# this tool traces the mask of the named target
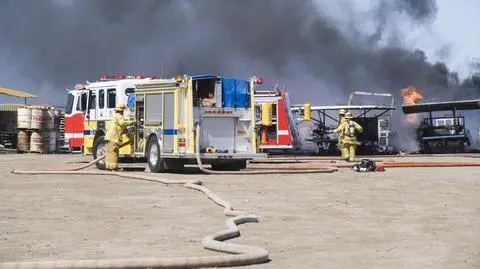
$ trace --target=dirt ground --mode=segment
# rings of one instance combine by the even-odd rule
[[[173,179],[181,178],[201,179],[206,187],[232,203],[235,208],[248,210],[259,217],[261,222],[241,225],[241,237],[230,241],[266,248],[270,253],[271,262],[247,268],[476,268],[480,268],[480,167],[460,167],[456,168],[392,168],[383,173],[360,173],[344,170],[331,174],[249,176],[217,176],[194,174],[160,174],[155,176]],[[38,169],[72,167],[88,159],[78,155],[25,155],[7,154],[0,157],[0,262],[63,259],[99,259],[162,256],[167,257],[190,255],[217,255],[201,248],[201,238],[225,228],[223,210],[201,193],[178,186],[168,186],[158,183],[132,180],[106,176],[16,175],[10,173],[11,168]],[[458,161],[480,162],[478,157],[433,157],[397,158],[397,160]]]

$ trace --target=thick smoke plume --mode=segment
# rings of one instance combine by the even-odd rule
[[[448,99],[469,97],[480,92],[471,81],[460,82],[457,75],[443,63],[430,63],[423,52],[404,45],[401,28],[405,25],[412,27],[429,23],[435,18],[437,6],[434,0],[403,0],[381,1],[367,12],[359,13],[344,0],[339,1],[289,0],[164,0],[160,1],[150,0],[135,1],[131,0],[1,0],[0,5],[0,64],[5,67],[0,75],[0,85],[29,90],[41,94],[43,99],[57,104],[65,101],[63,89],[72,87],[77,81],[94,80],[104,73],[152,74],[168,78],[179,73],[217,73],[232,76],[262,75],[271,82],[286,83],[295,103],[307,101],[317,104],[345,103],[348,94],[353,88],[374,91],[392,91],[399,98],[399,89],[407,85],[414,85],[421,89],[424,96]],[[347,17],[347,21],[342,23],[330,15],[327,8],[334,3],[342,8],[342,17]]]

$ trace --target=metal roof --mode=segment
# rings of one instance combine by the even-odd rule
[[[460,101],[440,102],[424,103],[412,105],[403,105],[402,108],[404,114],[410,114],[428,112],[442,111],[459,110],[473,110],[480,109],[480,99],[475,100],[464,100]]]
[[[30,93],[20,91],[6,88],[1,88],[0,86],[0,94],[3,94],[15,97],[24,98],[38,98],[38,96],[30,94]]]
[[[23,104],[0,104],[0,111],[17,111],[18,109],[18,108],[26,106]]]

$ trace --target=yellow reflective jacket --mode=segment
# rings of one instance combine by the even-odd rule
[[[118,113],[114,113],[109,127],[106,133],[104,140],[107,141],[113,142],[118,145],[121,145],[121,137],[122,135],[125,131],[127,127],[133,124],[133,122],[128,120],[125,120],[122,114]]]
[[[341,127],[344,122],[346,122],[346,120],[344,116],[341,116],[339,120],[339,124],[335,130],[333,131],[339,133],[339,138],[343,137],[343,132],[341,131],[342,129]]]
[[[338,144],[342,144],[343,134],[344,133],[340,132],[340,127],[346,120],[344,116],[340,116],[339,120],[339,124],[335,130],[334,131],[338,133]]]
[[[346,120],[334,131],[340,132],[340,136],[343,144],[357,144],[356,132],[360,133],[363,132],[363,129],[359,124],[352,120]]]
[[[340,133],[340,129],[339,129],[341,125],[345,122],[346,122],[346,120],[344,116],[341,116],[339,120],[339,124],[337,128],[335,130],[338,134],[339,132],[339,136],[342,136],[343,135],[341,131]]]

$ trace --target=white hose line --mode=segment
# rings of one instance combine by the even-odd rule
[[[213,256],[191,257],[153,258],[125,259],[95,260],[66,260],[50,261],[28,262],[12,262],[0,263],[0,269],[50,269],[54,268],[63,269],[100,269],[119,268],[123,269],[132,268],[176,268],[225,267],[246,265],[262,263],[268,261],[269,253],[263,248],[220,242],[226,240],[236,237],[240,235],[237,225],[248,222],[256,222],[257,218],[252,215],[245,215],[232,218],[226,219],[227,230],[221,231],[206,237],[201,241],[204,248],[216,251],[238,255],[225,255]]]
[[[0,263],[0,269],[10,269],[14,268],[21,269],[55,268],[68,269],[131,268],[179,268],[222,267],[248,265],[267,262],[269,259],[269,253],[265,249],[257,247],[221,242],[241,235],[240,234],[237,224],[259,221],[255,215],[249,215],[245,212],[233,210],[231,204],[201,185],[201,180],[176,180],[157,178],[148,176],[117,172],[97,171],[78,171],[74,170],[62,171],[51,171],[47,170],[31,171],[13,170],[12,173],[19,174],[57,174],[80,175],[100,175],[117,176],[125,178],[158,182],[165,184],[182,184],[187,188],[203,192],[206,196],[220,206],[224,207],[224,214],[227,216],[236,216],[226,220],[227,230],[221,231],[205,237],[202,241],[202,245],[205,249],[237,255],[208,256],[202,257],[155,258],[127,259],[97,260],[71,260],[28,262],[12,262]],[[91,162],[91,166],[96,162]]]

